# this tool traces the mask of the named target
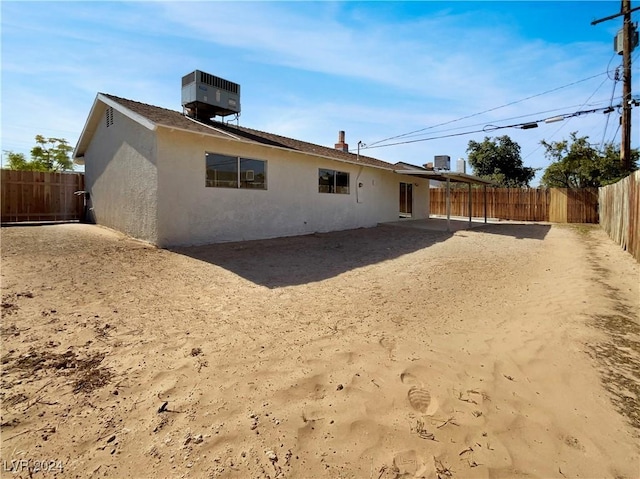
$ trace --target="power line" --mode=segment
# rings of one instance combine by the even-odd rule
[[[619,71],[617,68],[615,73],[613,87],[610,102],[610,108],[613,104],[613,100],[615,93],[616,87],[619,80]],[[606,134],[607,132],[610,117],[608,114],[607,117],[603,134],[600,149],[602,151],[604,150]]]
[[[607,66],[607,75],[609,79],[613,81],[616,78],[611,78],[611,76],[609,75],[612,70],[610,68],[612,62],[614,58],[618,57],[617,53],[614,52]],[[613,71],[615,72],[615,75],[619,74],[618,73],[619,68],[623,65],[619,64]]]
[[[387,141],[405,137],[424,131],[456,122],[477,116],[510,106],[541,96],[593,79],[603,75],[608,75],[608,71],[589,77],[540,93],[490,109],[468,115],[463,117],[416,130],[403,134],[390,137],[370,143],[366,146],[369,148]]]
[[[609,104],[610,100],[601,100],[587,104],[586,102],[576,105],[571,105],[528,114],[496,120],[497,123],[508,121],[524,118],[546,114],[569,109],[572,108],[580,109],[586,106],[595,106],[599,104]],[[435,134],[444,133],[457,130],[466,129],[487,124],[485,122],[440,130],[433,132]],[[421,134],[407,135],[403,138],[411,138],[415,136],[422,136],[426,133],[419,133]]]
[[[596,89],[582,104],[579,108],[586,106],[593,96],[597,93],[607,80],[608,79],[604,79]],[[567,123],[563,123],[549,136],[549,140],[553,139],[558,133],[566,127]],[[523,161],[528,158],[537,152],[542,148],[542,144],[539,144],[535,149],[525,156],[523,157]],[[608,69],[607,71],[607,78],[608,76]],[[611,108],[611,105],[608,106]]]
[[[619,64],[614,71],[614,75],[613,79],[609,74],[611,71],[610,66],[613,60],[619,54],[614,53],[609,61],[607,68],[607,77],[614,82],[611,98],[609,102],[609,108],[613,108],[613,103],[617,82],[619,82],[619,71],[623,64]],[[602,151],[607,143],[604,141],[610,117],[607,113],[607,117],[601,147]],[[617,135],[620,130],[621,125],[619,123],[611,139],[608,143],[614,142]],[[542,144],[522,158],[523,160],[528,158],[542,148]],[[549,138],[550,140],[566,126],[566,124],[562,124]],[[602,86],[604,82],[599,85],[591,96],[583,103],[582,108]],[[622,96],[614,98],[622,103]],[[635,55],[634,60],[640,55],[640,51]]]
[[[580,108],[582,108],[588,104],[588,103],[606,82],[608,78],[604,80],[601,83],[596,89],[585,101]],[[565,128],[567,124],[565,123],[561,125],[560,125],[556,131],[548,138],[552,138],[563,129]],[[610,104],[608,108],[612,108]]]
[[[596,108],[598,109],[585,110],[557,116],[552,119],[542,119],[530,122],[513,124],[500,126],[496,125],[486,125],[483,129],[451,134],[419,139],[408,140],[380,145],[367,146],[367,149],[373,149],[387,147],[433,140],[466,135],[483,132],[489,132],[509,128],[518,128],[523,129],[536,128],[538,123],[545,122],[549,123],[553,121],[559,121],[579,116],[606,110],[608,108]],[[622,105],[615,105],[618,107]]]
[[[618,125],[611,140],[610,139],[609,143],[614,143],[619,131],[621,127],[621,122],[618,122]]]
[[[572,108],[582,108],[586,106],[595,106],[599,104],[609,104],[610,100],[599,100],[592,103],[584,102],[578,105],[572,105],[528,114],[496,120],[497,123],[518,119],[541,115],[555,112]],[[481,126],[487,126],[486,122],[485,122],[458,127],[435,131],[433,134],[437,134],[444,133]],[[391,146],[391,145],[369,145],[365,147],[361,147],[362,149],[371,148],[379,148],[385,146]],[[438,137],[423,138],[425,140],[448,137],[446,136],[442,136]],[[423,136],[424,132],[419,135],[408,135],[403,138],[410,138],[413,136]],[[486,132],[486,128],[481,129],[475,132]],[[474,132],[466,132],[462,134],[470,134]],[[421,141],[421,138],[411,142]],[[451,136],[460,136],[458,135],[448,135]],[[594,95],[592,94],[590,98]],[[392,144],[395,145],[399,143]]]

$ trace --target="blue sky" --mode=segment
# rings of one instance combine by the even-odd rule
[[[440,155],[466,158],[467,142],[506,134],[519,144],[525,165],[544,169],[548,164],[540,140],[560,141],[575,131],[599,145],[603,140],[619,142],[619,113],[593,113],[527,130],[511,128],[482,132],[486,125],[502,126],[603,107],[619,102],[623,83],[614,81],[614,73],[623,58],[613,52],[613,37],[622,24],[620,18],[592,26],[590,21],[619,12],[620,1],[613,1],[333,2],[1,2],[2,67],[1,149],[29,153],[35,134],[66,138],[74,147],[98,91],[180,111],[180,78],[196,68],[241,84],[241,125],[328,146],[336,144],[339,129],[345,130],[347,143],[355,150],[359,141],[370,147],[381,140],[420,130],[418,134],[391,141],[426,140],[379,148],[362,148],[362,152],[389,162],[401,161],[421,165]],[[639,94],[639,47],[634,53],[633,92]],[[639,108],[633,110],[632,147],[638,148]]]

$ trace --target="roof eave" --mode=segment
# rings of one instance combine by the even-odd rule
[[[301,152],[291,148],[284,147],[266,144],[233,136],[225,137],[221,136],[221,133],[227,133],[214,129],[215,132],[209,133],[201,131],[196,132],[185,128],[177,127],[173,125],[169,125],[158,123],[157,127],[173,131],[179,131],[195,135],[204,136],[209,136],[221,140],[243,143],[249,145],[258,145],[267,148],[275,149],[281,151],[302,153],[306,155],[334,161],[383,170],[386,171],[393,171],[393,167],[386,168],[382,166],[375,165],[333,157],[317,153],[307,151]]]
[[[400,174],[411,175],[438,181],[445,181],[449,180],[455,182],[471,184],[491,185],[495,185],[494,181],[484,179],[479,177],[462,173],[446,172],[423,170],[396,169],[394,172]]]
[[[86,120],[80,136],[73,151],[72,157],[75,164],[84,165],[84,154],[90,138],[95,131],[95,127],[92,124],[97,116],[96,110],[99,108],[99,98],[100,94],[98,94],[94,100],[89,114]]]

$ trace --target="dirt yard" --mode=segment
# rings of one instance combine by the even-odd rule
[[[1,437],[2,477],[297,478],[640,478],[640,266],[597,228],[588,226],[498,225],[448,233],[389,226],[293,238],[169,250],[157,249],[96,226],[73,224],[2,228],[2,332]]]

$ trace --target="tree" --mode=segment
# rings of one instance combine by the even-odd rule
[[[536,169],[524,166],[520,153],[520,146],[505,135],[494,139],[486,137],[482,143],[470,140],[467,149],[469,163],[476,175],[493,181],[503,187],[528,187],[535,175]]]
[[[65,139],[57,138],[46,138],[40,134],[35,136],[36,145],[31,150],[31,159],[27,160],[24,154],[10,151],[4,151],[7,155],[9,168],[16,170],[47,171],[56,172],[74,169],[70,155],[73,149]]]
[[[543,140],[541,144],[545,147],[545,156],[553,162],[546,168],[541,180],[541,184],[546,187],[577,188],[602,186],[616,182],[637,168],[638,156],[638,150],[632,150],[631,171],[625,171],[620,161],[620,148],[612,143],[607,144],[602,152],[592,146],[588,141],[588,136],[577,138],[577,132],[572,132],[569,141],[565,140],[549,143]]]
[[[9,169],[14,170],[30,170],[29,166],[24,154],[22,153],[15,153],[11,151],[4,151],[7,155]]]
[[[32,161],[37,164],[42,165],[48,171],[60,171],[73,169],[73,164],[70,155],[73,149],[65,139],[55,138],[46,138],[41,135],[36,135],[35,139],[37,144],[31,150]]]

